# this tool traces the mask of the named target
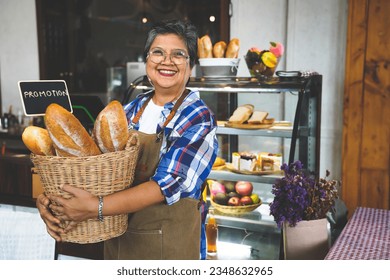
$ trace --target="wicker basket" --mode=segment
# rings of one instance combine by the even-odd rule
[[[140,148],[137,134],[132,134],[128,141],[125,150],[121,151],[86,157],[73,157],[43,156],[31,154],[31,159],[41,180],[45,194],[49,194],[60,195],[66,198],[70,195],[62,191],[60,185],[67,184],[84,189],[95,195],[104,196],[124,189],[130,186],[133,181]],[[102,223],[97,219],[91,219],[79,223],[75,228],[61,236],[62,240],[68,242],[85,244],[86,243],[95,243],[116,237],[122,234],[126,231],[128,223],[128,215],[126,214],[111,216],[105,216]],[[61,226],[66,227],[67,223],[65,223]]]
[[[245,213],[250,212],[254,210],[259,207],[262,203],[261,200],[259,203],[250,205],[240,206],[231,206],[221,205],[216,203],[211,199],[210,198],[210,202],[213,207],[218,211],[225,214],[236,215],[240,215]]]

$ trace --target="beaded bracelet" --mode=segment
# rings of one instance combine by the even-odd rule
[[[102,214],[103,206],[103,197],[101,196],[97,197],[99,198],[98,211],[98,218],[100,222],[103,222],[103,212]]]

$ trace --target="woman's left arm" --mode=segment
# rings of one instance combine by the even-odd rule
[[[217,153],[218,147],[218,142],[216,138],[216,126],[210,121],[198,121],[197,123],[187,126],[180,126],[183,131],[174,131],[172,136],[173,140],[171,145],[166,153],[162,157],[159,165],[152,179],[157,182],[166,198],[167,204],[171,204],[176,202],[182,197],[190,196],[196,198],[200,196],[201,186],[209,174]]]

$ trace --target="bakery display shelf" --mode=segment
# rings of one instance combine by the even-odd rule
[[[230,93],[234,92],[259,93],[278,93],[285,92],[298,91],[303,89],[307,86],[310,81],[310,78],[288,79],[282,79],[275,77],[265,81],[260,81],[255,78],[247,77],[235,77],[215,78],[195,77],[191,77],[189,82],[188,87],[192,89],[196,89],[200,91],[215,92],[226,92]]]
[[[249,93],[272,93],[279,94],[283,92],[293,92],[304,91],[310,84],[313,80],[320,79],[320,75],[315,75],[315,76],[290,79],[282,79],[277,77],[273,77],[266,81],[260,81],[255,78],[247,77],[220,77],[216,78],[208,77],[210,78],[200,77],[190,77],[190,80],[188,84],[188,88],[202,92],[238,93],[242,92]],[[141,90],[149,90],[154,88],[146,78],[140,83],[134,87]]]
[[[240,174],[225,170],[212,170],[208,177],[210,179],[218,180],[233,181],[248,181],[257,183],[261,183],[272,184],[274,183],[276,179],[280,178],[283,176],[281,174],[261,175],[256,175]]]
[[[220,226],[224,226],[230,228],[239,228],[254,231],[269,231],[278,232],[279,230],[272,216],[269,215],[269,208],[268,204],[263,204],[258,208],[253,211],[245,213],[239,214],[229,214],[220,212],[215,210],[214,215],[217,220],[217,224]],[[207,201],[210,208],[210,198],[208,197]]]
[[[266,129],[250,129],[232,128],[220,125],[219,125],[217,129],[217,134],[233,135],[248,136],[259,136],[274,137],[291,138],[292,136],[292,127],[290,127],[283,129],[275,129],[271,127]]]

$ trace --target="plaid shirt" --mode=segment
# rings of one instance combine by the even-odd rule
[[[190,197],[190,198],[199,199],[201,195],[201,187],[207,178],[210,172],[218,150],[218,142],[216,136],[216,130],[217,126],[215,118],[212,112],[200,98],[198,91],[191,91],[180,106],[175,116],[164,129],[164,140],[160,152],[160,162],[155,173],[151,179],[155,181],[160,186],[168,205],[175,203],[181,198]],[[137,96],[136,99],[124,107],[129,124],[151,93],[151,91]],[[156,133],[161,132],[163,124],[175,104],[171,102],[165,105],[161,115],[160,122],[157,126]],[[205,258],[205,241],[204,218],[202,223],[201,246],[201,259]],[[135,124],[134,129],[139,130],[139,124]]]

